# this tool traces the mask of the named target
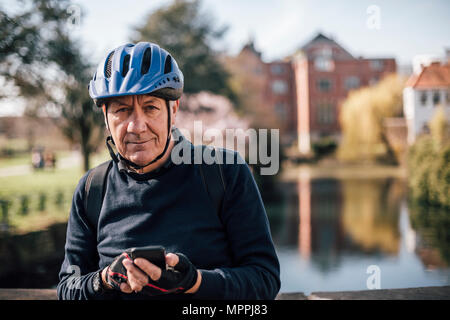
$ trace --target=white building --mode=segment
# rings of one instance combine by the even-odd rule
[[[403,91],[403,107],[408,129],[408,143],[413,144],[419,135],[429,131],[428,124],[432,118],[438,106],[443,106],[448,120],[450,121],[450,63],[433,62],[427,66],[423,66],[422,69],[412,75],[408,80]]]

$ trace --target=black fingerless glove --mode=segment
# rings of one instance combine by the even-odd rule
[[[120,284],[123,283],[127,282],[127,271],[122,262],[123,262],[124,259],[128,259],[131,260],[131,259],[126,252],[125,252],[120,255],[116,257],[109,267],[107,268],[106,277],[106,282],[116,290],[120,290]]]
[[[194,286],[197,280],[198,274],[197,269],[183,253],[175,253],[179,258],[179,262],[172,268],[169,267],[167,270],[162,270],[161,276],[158,281],[154,281],[149,278],[149,282],[146,287],[143,288],[142,292],[148,295],[154,296],[171,293],[182,293],[188,290]]]

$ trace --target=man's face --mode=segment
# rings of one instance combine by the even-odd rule
[[[119,153],[128,160],[138,165],[144,166],[150,162],[163,152],[167,140],[168,132],[168,113],[165,100],[155,97],[147,95],[134,95],[132,96],[127,96],[111,98],[106,109],[107,124]],[[174,124],[176,112],[178,108],[179,101],[176,101],[170,109],[172,113],[171,116],[172,124]]]

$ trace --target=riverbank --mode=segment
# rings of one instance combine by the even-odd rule
[[[67,165],[50,172],[32,172],[25,175],[0,177],[0,199],[6,199],[9,203],[8,208],[4,209],[8,211],[7,217],[9,232],[13,234],[23,234],[34,231],[42,230],[53,224],[67,221],[73,189],[83,173],[78,162],[70,161],[71,165]],[[314,164],[293,164],[289,162],[284,163],[283,171],[280,173],[279,180],[283,182],[296,181],[300,179],[317,179],[324,178],[345,179],[398,178],[407,179],[407,171],[405,167],[361,164],[342,164],[335,161],[321,161]],[[94,157],[94,164],[102,162],[107,155],[102,154]],[[5,167],[3,171],[9,171]],[[11,174],[15,171],[11,169]]]
[[[407,168],[399,166],[368,164],[345,164],[334,161],[322,161],[314,164],[305,164],[295,165],[289,162],[285,163],[283,170],[280,176],[280,180],[285,182],[292,181],[296,181],[300,178],[306,177],[312,179],[328,178],[341,179],[351,178],[355,179],[394,178],[407,179]]]
[[[440,287],[424,287],[416,288],[394,289],[367,290],[363,291],[324,292],[314,292],[307,296],[300,292],[296,293],[281,293],[277,295],[276,300],[450,300],[450,286],[444,286]],[[0,300],[57,300],[56,289],[0,289]]]

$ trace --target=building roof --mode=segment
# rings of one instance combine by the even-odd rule
[[[254,42],[252,39],[250,39],[247,44],[245,44],[241,51],[249,51],[251,52],[260,58],[261,58],[261,52],[257,51],[255,47]]]
[[[300,50],[306,53],[308,57],[312,57],[311,50],[311,49],[317,45],[324,44],[326,44],[330,46],[338,49],[338,53],[337,54],[334,50],[332,54],[334,59],[342,60],[353,59],[355,58],[351,55],[351,54],[335,41],[319,32],[314,38],[305,44],[300,48]]]
[[[415,74],[410,77],[407,81],[405,85],[406,87],[410,87],[418,89],[430,89],[435,88],[450,87],[450,64],[440,64],[439,62],[435,62],[423,68],[419,74]]]

